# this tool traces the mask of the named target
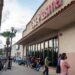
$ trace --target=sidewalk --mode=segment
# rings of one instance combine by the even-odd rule
[[[1,75],[43,75],[43,73],[42,73],[44,69],[44,67],[42,67],[41,66],[40,71],[36,71],[36,70],[29,68],[31,67],[21,66],[23,65],[19,66],[18,64],[14,63],[13,64],[13,65],[11,69],[5,71],[1,71],[0,74]],[[56,75],[55,72],[55,68],[51,68],[50,66],[49,71],[49,75]]]
[[[55,68],[51,67],[49,67],[49,75],[56,75],[56,71]],[[40,70],[42,73],[44,71],[44,67],[41,67]]]
[[[4,71],[0,71],[0,75],[42,75],[42,72],[40,70],[39,72],[34,70],[35,69],[31,69],[30,67],[21,66],[17,65],[19,64],[13,63],[13,65],[11,69]]]

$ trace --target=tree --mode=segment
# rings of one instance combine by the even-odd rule
[[[12,43],[12,38],[15,37],[16,33],[16,31],[13,26],[11,29],[11,31],[7,31],[0,34],[1,35],[6,38],[6,42],[7,48],[6,55],[9,61],[8,64],[8,69],[11,69],[11,64],[12,66],[11,62],[12,64],[11,59],[11,55]],[[11,40],[11,41],[10,42],[10,40]]]
[[[9,43],[10,44],[9,38],[11,33],[9,32],[11,31],[5,31],[7,32],[0,33],[0,35],[6,38],[6,42],[7,50],[8,48]],[[6,51],[6,55],[8,58],[8,50]]]
[[[6,38],[10,37],[9,38],[13,37],[11,38],[15,37],[15,33],[8,31],[1,33],[0,34],[1,35]]]
[[[11,39],[16,36],[16,30],[15,32],[13,26],[11,29],[11,33],[10,31],[6,31],[2,33],[0,33],[0,35],[1,35],[6,38],[6,41],[8,41],[8,39]],[[12,43],[12,40],[11,41]]]
[[[1,35],[6,38],[8,38],[10,35],[10,31],[5,31],[7,32],[0,33],[0,35]]]
[[[0,49],[0,55],[3,55],[2,49]]]

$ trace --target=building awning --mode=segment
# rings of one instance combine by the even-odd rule
[[[73,1],[62,9],[57,13],[46,21],[40,26],[33,31],[31,32],[26,36],[25,36],[16,43],[21,44],[26,44],[31,43],[38,40],[43,38],[49,35],[49,37],[51,33],[51,36],[56,36],[57,32],[58,30],[70,25],[75,22],[75,0]],[[52,33],[56,33],[55,35],[52,35]]]

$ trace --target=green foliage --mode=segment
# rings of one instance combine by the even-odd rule
[[[4,37],[15,37],[15,33],[11,33],[10,31],[7,31],[0,34],[1,35]]]
[[[6,32],[0,33],[0,35],[6,38],[6,44],[9,44],[9,39],[15,37],[15,33],[16,35],[15,31],[14,33],[9,31],[4,31]]]
[[[4,37],[9,37],[10,36],[10,32],[8,31],[4,32],[0,34],[1,35]]]
[[[0,55],[3,55],[2,49],[0,49]]]

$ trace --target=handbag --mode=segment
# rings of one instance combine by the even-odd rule
[[[60,65],[57,65],[56,69],[56,73],[60,73],[61,69],[60,71]]]

